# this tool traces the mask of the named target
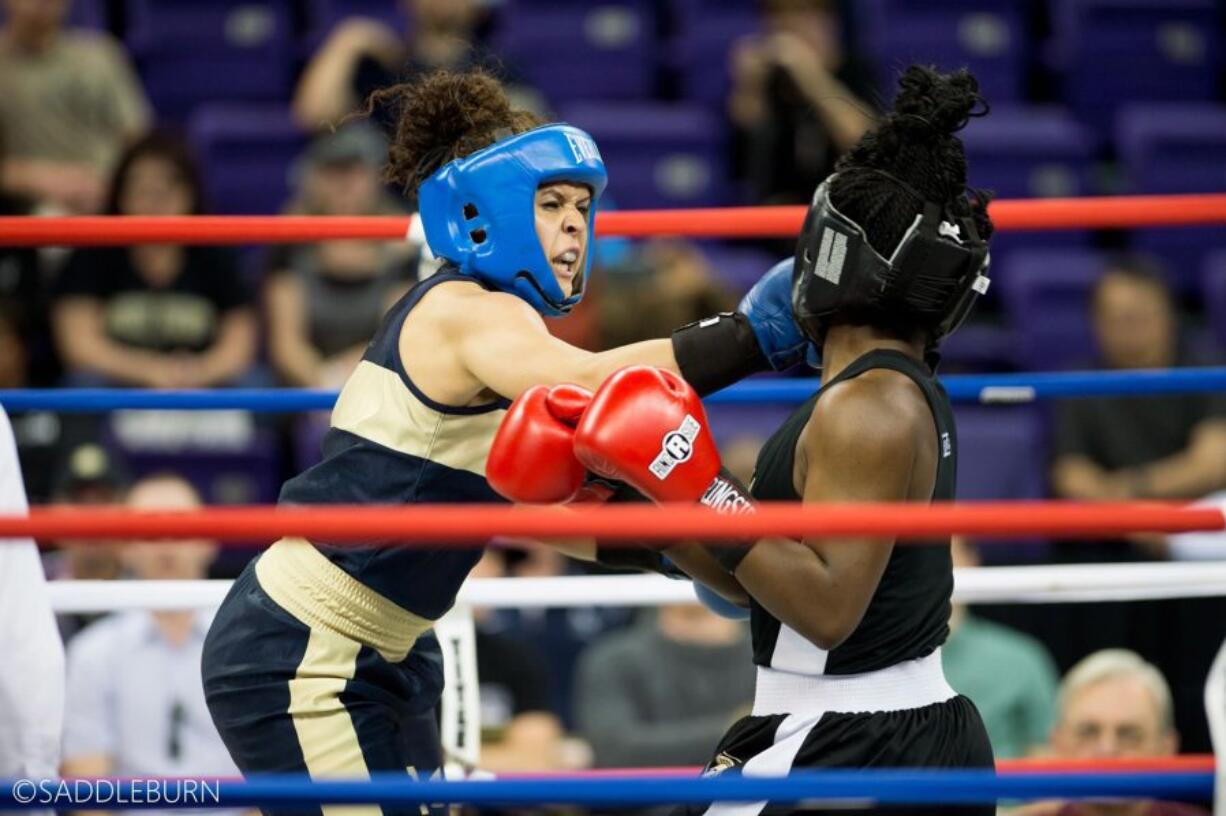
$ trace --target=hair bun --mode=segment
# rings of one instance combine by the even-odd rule
[[[899,82],[899,92],[895,101],[893,117],[900,128],[906,130],[929,127],[939,135],[950,135],[965,127],[972,116],[984,116],[987,112],[987,103],[980,93],[977,79],[965,69],[941,75],[932,67],[913,65],[906,69]]]
[[[965,68],[943,76],[930,66],[908,66],[901,78],[893,109],[835,164],[838,175],[830,195],[836,207],[866,228],[870,243],[887,257],[913,222],[921,204],[911,196],[898,196],[898,185],[888,177],[902,181],[927,200],[945,204],[955,212],[973,218],[981,238],[987,238],[993,230],[985,208],[991,195],[976,191],[968,198],[966,157],[963,144],[955,134],[973,116],[985,115],[988,109],[975,78]]]
[[[424,76],[411,93],[406,95],[401,113],[401,121],[411,133],[418,149],[423,154],[448,148],[474,135],[490,133],[505,125],[511,117],[511,105],[501,84],[492,76],[482,71],[459,73],[443,70]]]
[[[415,194],[418,185],[449,160],[468,155],[493,143],[505,132],[521,132],[542,124],[539,118],[529,112],[513,108],[501,83],[493,76],[479,68],[462,72],[438,70],[412,81],[376,91],[367,102],[368,115],[376,106],[395,105],[397,121],[395,136],[390,146],[386,179],[402,186],[409,195]]]

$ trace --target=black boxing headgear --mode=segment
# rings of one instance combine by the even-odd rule
[[[888,259],[872,248],[862,227],[832,206],[829,193],[837,175],[831,175],[818,187],[801,232],[796,251],[792,284],[793,316],[808,338],[820,346],[833,319],[915,328],[927,332],[930,349],[961,325],[978,295],[987,292],[989,257],[987,242],[980,239],[972,217],[952,213],[950,207],[931,202],[903,182],[883,173],[907,192],[923,202],[923,207]]]

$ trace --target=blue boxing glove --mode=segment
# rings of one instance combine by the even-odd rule
[[[739,606],[726,599],[704,584],[694,579],[693,586],[697,599],[710,611],[722,617],[734,620],[747,620],[750,616],[750,609]]]
[[[762,352],[774,370],[781,371],[803,362],[812,346],[795,321],[792,310],[792,279],[794,259],[788,258],[778,263],[765,273],[740,302],[737,311],[745,315],[751,326]]]
[[[682,376],[701,396],[709,395],[752,374],[773,369],[779,372],[805,361],[818,368],[818,350],[805,336],[794,320],[791,299],[792,258],[775,265],[756,283],[741,302],[737,312],[719,314],[678,328],[672,335],[673,352]]]

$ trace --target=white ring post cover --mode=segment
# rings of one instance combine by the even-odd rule
[[[476,767],[479,761],[481,724],[474,623],[470,607],[465,604],[457,604],[433,626],[443,654],[444,685],[440,700],[440,735],[445,762],[457,762],[469,769]]]

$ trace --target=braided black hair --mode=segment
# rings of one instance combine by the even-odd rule
[[[836,164],[837,176],[829,193],[834,206],[865,229],[869,242],[881,255],[889,257],[924,206],[922,202],[890,178],[900,180],[930,201],[948,205],[954,214],[972,217],[981,239],[987,239],[994,229],[986,211],[991,194],[976,190],[968,191],[966,159],[962,142],[954,135],[973,117],[985,115],[989,109],[974,76],[964,69],[943,75],[931,67],[912,65],[902,75],[894,108]]]

